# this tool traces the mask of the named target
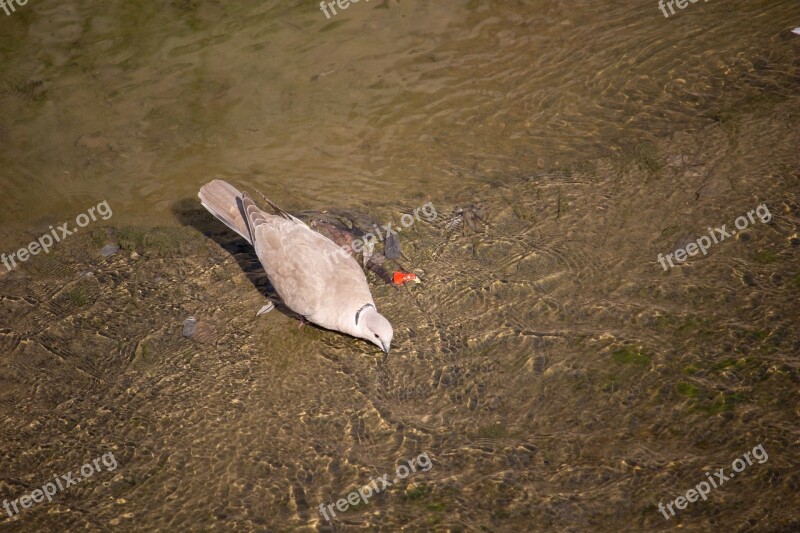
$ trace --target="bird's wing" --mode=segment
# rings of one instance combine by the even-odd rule
[[[343,253],[337,245],[293,217],[267,214],[259,209],[247,193],[243,193],[241,201],[255,250],[272,284],[288,307],[324,327],[338,329],[343,320],[353,317],[343,317],[339,315],[354,305],[372,301],[363,271],[352,257]]]

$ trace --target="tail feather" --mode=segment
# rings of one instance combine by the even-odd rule
[[[292,220],[298,220],[297,218],[287,212],[283,210],[262,193],[259,190],[259,194],[263,199],[275,212],[279,216],[285,219]]]
[[[266,221],[267,217],[274,216],[260,210],[247,192],[243,193],[225,181],[217,179],[202,186],[198,194],[202,204],[208,211],[251,244],[254,244],[254,232],[256,226]],[[262,194],[265,200],[279,217],[290,220],[307,227],[304,222],[281,209],[274,203]]]
[[[244,219],[242,211],[240,207],[242,194],[239,190],[223,180],[213,180],[202,187],[198,194],[202,204],[208,211],[234,231],[252,244],[250,233],[248,226]]]
[[[242,210],[245,214],[244,220],[247,226],[251,243],[256,243],[255,236],[255,230],[257,226],[266,222],[266,218],[263,212],[258,208],[250,195],[246,192],[243,192],[241,200],[241,206]]]

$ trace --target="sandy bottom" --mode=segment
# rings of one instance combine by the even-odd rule
[[[430,199],[440,215],[433,223],[419,222],[400,234],[404,252],[425,283],[397,291],[369,275],[378,307],[394,324],[396,341],[388,358],[366,343],[313,327],[298,329],[296,318],[279,310],[256,318],[270,289],[253,253],[189,198],[172,205],[180,227],[148,228],[96,226],[0,278],[0,438],[3,464],[0,497],[14,499],[110,451],[118,463],[13,517],[0,518],[3,531],[210,530],[333,530],[318,510],[356,490],[424,453],[432,463],[345,512],[336,510],[335,530],[564,531],[665,529],[679,525],[687,530],[788,531],[799,529],[798,385],[800,262],[797,111],[800,100],[795,97],[744,100],[734,108],[716,110],[717,122],[606,157],[458,191],[446,191],[370,207],[372,215],[389,222]],[[752,460],[741,472],[667,520],[659,510],[724,467],[726,476],[747,452]],[[724,224],[730,236],[665,272],[656,258],[697,241]],[[452,213],[471,204],[488,224],[458,224]],[[184,321],[196,318],[192,337],[184,336]],[[100,251],[110,243],[121,249],[105,259]],[[737,217],[750,213],[745,229],[736,229]]]

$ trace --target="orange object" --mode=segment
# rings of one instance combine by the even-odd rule
[[[406,273],[398,271],[393,274],[393,283],[396,285],[402,285],[408,282],[420,283],[419,278],[413,273]]]

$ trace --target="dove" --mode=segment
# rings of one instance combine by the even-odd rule
[[[389,321],[379,313],[373,299],[364,273],[357,261],[329,239],[312,229],[299,219],[284,211],[265,197],[274,214],[270,214],[258,208],[248,192],[241,192],[227,182],[217,179],[202,186],[198,194],[202,204],[209,212],[252,245],[272,285],[287,307],[305,319],[324,328],[337,331],[372,342],[389,354],[394,331]]]

